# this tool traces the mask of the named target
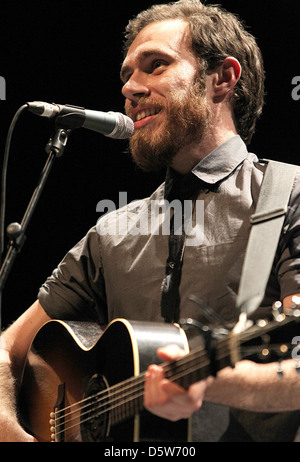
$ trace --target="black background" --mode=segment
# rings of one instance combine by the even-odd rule
[[[6,101],[0,101],[0,155],[2,160],[7,132],[12,119],[18,108],[28,101],[38,100],[63,104],[71,104],[102,111],[123,111],[124,104],[119,77],[123,31],[129,19],[143,9],[151,5],[152,1],[106,1],[98,0],[72,1],[44,0],[36,1],[2,0],[0,8],[0,75],[6,79]],[[129,201],[147,196],[163,179],[163,175],[142,173],[135,167],[126,151],[127,141],[112,140],[86,130],[77,130],[70,137],[63,157],[56,161],[27,232],[26,244],[17,258],[3,293],[2,322],[3,328],[25,310],[36,298],[38,288],[65,254],[97,221],[96,204],[103,199],[111,199],[118,205],[119,191],[127,191]],[[300,74],[300,0],[275,1],[271,0],[223,0],[222,5],[228,10],[239,14],[258,41],[264,56],[267,79],[266,84],[267,97],[263,116],[259,122],[250,149],[257,155],[299,164],[300,124],[300,102],[292,99],[292,79]],[[8,172],[6,225],[14,221],[20,222],[46,159],[45,147],[53,129],[52,121],[25,112],[20,118],[14,131],[9,161]]]

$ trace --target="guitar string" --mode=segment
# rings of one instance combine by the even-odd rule
[[[105,389],[93,395],[86,397],[81,400],[66,407],[56,411],[56,413],[63,413],[75,406],[77,406],[83,403],[95,398],[95,397],[100,396],[108,391],[112,392],[127,383],[131,381],[136,381],[139,377],[132,377],[112,386],[108,389]],[[190,360],[191,362],[196,354],[196,359],[201,359],[201,353],[204,357],[206,355],[206,351],[202,348],[197,348],[187,355],[174,361],[176,362],[179,368],[182,362],[181,366],[185,366]],[[244,332],[235,336],[240,337],[244,337],[245,342],[253,337],[253,333]],[[223,343],[229,345],[228,338],[218,340],[218,349],[221,350]],[[162,363],[161,365],[164,369],[167,373],[170,363]],[[224,351],[231,352],[230,348]],[[260,332],[263,329],[259,328]]]
[[[57,437],[58,436],[66,431],[70,432],[69,431],[76,428],[83,423],[85,423],[91,420],[99,418],[103,414],[107,413],[117,408],[122,408],[122,405],[129,404],[127,400],[120,402],[120,400],[117,404],[105,409],[105,410],[96,413],[84,419],[80,418],[80,422],[67,427],[55,433]],[[132,395],[131,400],[133,401],[138,399],[142,397],[144,393],[144,389],[143,387],[135,392],[138,394]],[[182,371],[182,373],[174,376],[174,380],[179,380],[177,379],[186,376],[186,371]],[[199,370],[199,365],[195,364],[194,368],[189,368],[188,374]],[[121,418],[116,422],[112,421],[111,424],[119,423],[132,415]],[[89,414],[95,411],[99,411],[99,406],[98,406],[88,412]],[[219,362],[220,361],[228,356],[224,355],[218,358]],[[208,360],[206,365],[210,364]],[[77,429],[76,433],[77,435],[78,431]],[[67,436],[70,437],[70,434]]]
[[[94,401],[90,405],[97,404],[91,409],[81,413],[81,417],[87,414],[91,414],[92,412],[99,411],[85,419],[80,419],[80,423],[84,423],[88,421],[93,419],[98,418],[103,414],[118,408],[122,409],[123,403],[128,404],[128,393],[129,393],[129,398],[133,401],[140,397],[142,397],[144,392],[144,381],[140,381],[140,383],[134,385],[141,385],[142,382],[143,387],[134,391],[130,390],[125,394],[121,395],[123,401],[120,401],[120,395],[116,398],[119,398],[115,405],[111,399],[110,399],[109,403],[110,407],[107,407],[103,410],[101,410],[101,405]],[[199,364],[198,362],[191,367],[187,370],[183,370],[179,373],[173,377],[173,380],[177,380],[191,373],[199,370]],[[57,435],[79,424],[77,423],[72,426],[66,427],[65,424],[70,423],[75,418],[72,418],[57,425],[57,429],[60,426],[65,426],[61,431],[57,431],[56,434]],[[218,360],[223,360],[227,356],[226,354],[218,358]],[[203,363],[207,366],[211,362],[207,359]],[[82,410],[81,407],[74,412],[78,412]],[[102,407],[107,406],[108,403],[105,403]],[[182,364],[181,367],[185,365],[186,364]],[[133,396],[130,396],[131,392]]]
[[[95,397],[97,397],[97,394],[92,397],[87,398],[90,402],[79,408],[78,403],[73,404],[78,407],[77,408],[57,418],[56,421],[64,419],[62,423],[57,424],[58,427],[65,424],[70,422],[76,418],[75,414],[79,412],[81,417],[85,415],[89,414],[95,410],[101,409],[101,407],[105,408],[105,406],[111,405],[115,402],[111,398],[111,394],[106,390],[107,396],[95,402]],[[119,392],[116,396],[115,401],[117,401],[117,404],[110,408],[106,408],[105,411],[112,409],[124,403],[120,400],[131,396],[129,395],[135,391],[139,392],[138,386],[145,383],[142,379],[133,386],[138,390],[131,389],[127,386],[127,393],[119,394]],[[100,401],[109,401],[103,403],[99,405]],[[94,406],[94,408],[89,408],[89,406]],[[82,419],[79,423],[83,423]],[[71,419],[67,418],[71,416]],[[127,401],[124,402],[127,403]]]
[[[101,412],[97,412],[97,413],[83,420],[80,419],[79,425],[80,424],[81,424],[100,417],[102,414],[115,409],[115,408],[119,407],[120,403],[118,403],[116,403],[118,404],[109,408],[108,408]],[[65,427],[61,430],[56,432],[56,436],[78,426],[78,423],[76,423],[71,426]],[[142,387],[139,391],[138,389],[138,394],[133,395],[130,399],[135,400],[138,398],[142,397],[144,393],[144,388]],[[186,371],[182,371],[182,373],[175,376],[175,380],[182,377],[186,376]],[[190,369],[189,373],[199,370],[199,365],[195,364],[194,368]],[[91,412],[95,410],[99,410],[99,407],[95,407]],[[124,401],[120,404],[127,404],[127,401]],[[126,419],[122,419],[116,422],[117,423]],[[207,364],[208,366],[209,362],[208,360]],[[226,355],[222,357],[226,357]]]
[[[86,418],[82,419],[82,413],[80,416],[80,421],[73,424],[74,425],[69,425],[65,426],[65,421],[58,425],[63,428],[55,433],[55,435],[58,436],[66,431],[77,427],[82,424],[94,419],[100,418],[102,415],[114,410],[114,409],[121,408],[123,404],[128,404],[128,398],[126,399],[123,395],[123,401],[119,401],[115,404],[102,410],[99,413],[99,406],[96,407],[84,413],[84,415],[89,414],[92,412],[96,412],[92,415],[88,415]],[[139,389],[135,390],[135,394],[129,395],[129,399],[133,401],[137,400],[137,399],[142,397],[144,392],[144,386]],[[116,423],[126,419],[118,418]],[[74,417],[70,420],[74,422]],[[67,423],[71,422],[69,421]],[[111,423],[114,424],[114,422]]]
[[[70,409],[74,406],[76,406],[95,398],[107,393],[109,390],[110,394],[110,395],[115,392],[119,392],[119,390],[118,389],[124,386],[133,381],[133,382],[138,381],[138,380],[140,376],[136,376],[138,377],[131,377],[123,381],[111,386],[109,389],[106,389],[102,390],[79,401],[63,408],[56,411],[56,413],[64,413],[69,409]],[[169,367],[169,363],[162,363],[161,365],[167,373]],[[193,360],[193,356],[198,353],[195,349],[195,353],[194,350],[189,356],[189,360]],[[180,358],[177,363],[180,368],[180,364],[179,361],[183,359],[184,358]]]
[[[120,396],[117,397],[118,398],[116,404],[113,404],[113,400],[110,400],[109,403],[105,403],[102,407],[109,405],[111,406],[106,408],[101,412],[101,406],[98,405],[98,403],[93,401],[90,405],[95,404],[97,405],[93,408],[80,414],[80,424],[84,423],[99,417],[103,414],[113,410],[117,408],[121,409],[124,404],[128,405],[128,401],[125,400],[128,395],[124,394],[121,396],[123,400],[122,402]],[[75,417],[66,420],[60,424],[57,425],[57,427],[64,426],[64,427],[61,431],[56,431],[56,436],[66,431],[78,426],[78,423],[73,424],[66,427],[64,425],[73,421],[76,418]],[[132,391],[127,392],[129,393],[129,398],[133,401],[143,396],[144,388],[139,389]],[[178,378],[185,377],[188,371],[184,370],[180,373],[173,377],[174,380],[178,380]],[[188,374],[199,370],[199,365],[200,364],[196,363],[193,368],[189,367]],[[99,411],[98,412],[82,420],[82,416],[89,414],[95,411]],[[220,361],[228,356],[223,354],[224,355],[217,358]],[[121,416],[116,423],[126,419]],[[83,409],[80,408],[75,411],[79,412]],[[206,365],[208,365],[210,361],[206,361]],[[70,412],[69,415],[73,415]],[[116,422],[112,422],[113,425]],[[131,392],[132,396],[130,396]]]
[[[107,405],[107,403],[100,405],[101,399],[96,400],[94,399],[104,393],[108,393],[109,390],[106,389],[92,396],[85,398],[79,402],[73,404],[64,409],[65,410],[78,405],[82,402],[86,402],[85,406],[74,411],[74,413],[81,411],[85,407],[92,405],[96,402],[97,406],[90,410],[84,411],[81,415],[85,415],[95,411],[99,411],[104,405]],[[175,362],[177,362],[177,368],[182,367],[192,361],[191,358],[192,353],[196,353],[196,358],[193,359],[199,359],[199,351],[194,351],[186,357],[181,358]],[[96,418],[104,412],[109,412],[107,411],[113,410],[119,407],[121,410],[121,405],[125,403],[120,401],[120,393],[119,395],[119,401],[114,405],[110,408],[105,409],[105,411],[100,412],[95,415],[88,417],[85,420],[81,421],[82,423],[92,419]],[[134,386],[136,387],[138,384],[137,379],[138,378],[134,377],[111,387],[116,389],[115,393],[118,392],[117,388],[122,390],[122,386],[125,390],[126,388],[125,384],[131,381],[135,381]],[[240,337],[244,337],[244,341],[253,338],[253,332],[244,332],[238,335]],[[225,343],[229,344],[228,339],[224,337],[224,339],[219,340],[218,348],[221,349],[221,344]],[[187,375],[186,369],[183,374],[175,378],[174,377],[171,379],[176,380]],[[143,389],[141,395],[136,395],[131,398],[132,401],[139,397],[143,397]],[[195,371],[199,370],[201,364],[197,363],[196,368],[193,370]],[[217,358],[217,360],[223,359],[229,355],[225,354],[221,358]],[[168,363],[164,366],[166,373],[168,370]],[[66,414],[64,416],[56,418],[57,420],[65,418]],[[109,397],[101,398],[107,400],[111,396],[111,392],[108,396]],[[58,427],[65,424],[67,422],[65,420],[62,424],[58,424]],[[145,378],[141,377],[141,381],[144,386],[144,379]],[[208,365],[210,361],[206,360],[206,365]],[[207,353],[202,348],[202,353]],[[57,413],[65,411],[64,410],[60,410]],[[72,415],[72,411],[67,414],[71,415]],[[68,422],[69,422],[75,419],[69,419]],[[231,352],[230,347],[227,351]],[[122,398],[126,397],[125,393]],[[66,431],[65,427],[62,431]],[[262,329],[260,327],[260,334]],[[181,360],[182,364],[179,364]],[[170,371],[172,368],[170,365]],[[77,427],[77,424],[73,425]],[[190,375],[191,371],[188,372]],[[71,427],[67,427],[70,429]]]
[[[92,412],[96,409],[98,412],[101,408],[101,400],[109,400],[110,406],[113,402],[113,393],[110,391],[106,389],[81,401],[87,403],[79,409],[78,405],[80,402],[75,403],[64,409],[67,410],[76,405],[77,409],[61,416],[56,418],[56,422],[60,419],[64,419],[63,424],[57,424],[57,426],[66,424],[65,418],[74,413],[81,412],[81,416]],[[124,390],[128,389],[128,394],[133,391],[129,389],[139,385],[135,377],[127,380],[115,386],[116,389],[114,393],[118,395],[115,399],[116,403],[108,410],[112,410],[120,406],[120,399],[121,395],[120,391]],[[179,360],[178,359],[176,364],[177,370],[196,359],[199,360],[199,352],[194,350],[194,355],[191,354],[186,357],[181,358],[181,364],[178,365]],[[207,356],[202,364],[198,361],[194,369],[189,368],[188,373],[185,368],[181,375],[177,375],[173,380],[176,380],[190,374],[192,370],[193,372],[198,370],[203,364],[208,365],[209,361]],[[216,359],[220,361],[228,356],[227,351],[231,351],[229,349],[222,352],[223,356]],[[165,367],[165,372],[173,369],[168,362]],[[96,404],[97,405],[93,409],[89,409],[83,412],[83,409]],[[62,413],[65,410],[61,409],[56,412],[56,414]],[[129,381],[133,381],[134,383],[128,387]],[[105,397],[99,398],[100,394],[105,394]],[[144,379],[143,377],[140,380],[144,386]],[[205,351],[201,350],[201,352],[204,356]],[[107,406],[107,402],[102,405],[103,406]],[[192,361],[191,356],[195,356]],[[72,421],[68,418],[67,422]],[[123,396],[127,396],[124,393],[123,391]],[[225,343],[228,343],[226,338]],[[220,343],[224,343],[221,340]],[[94,418],[95,416],[90,417]]]
[[[98,406],[93,409],[86,411],[82,415],[80,407],[77,411],[80,412],[80,417],[79,422],[76,421],[79,417],[74,417],[73,415],[76,411],[74,411],[70,414],[72,418],[59,424],[58,423],[58,427],[64,427],[60,430],[55,432],[55,436],[58,436],[66,431],[70,431],[71,429],[76,428],[81,425],[89,421],[99,417],[103,414],[107,413],[116,408],[125,404],[128,404],[128,400],[123,396],[123,401],[119,401],[117,404],[107,408],[100,412],[91,416],[89,414],[95,411],[99,409]],[[136,390],[136,395],[129,396],[131,400],[135,400],[143,396],[143,387],[140,392],[140,390]],[[88,414],[88,416],[84,419],[81,417]],[[75,421],[75,423],[65,426],[65,424],[69,424]]]
[[[106,413],[117,408],[122,409],[122,404],[128,404],[128,401],[120,401],[120,397],[119,400],[115,405],[112,405],[104,410],[99,412],[100,407],[99,405],[88,411],[82,414],[84,415],[92,413],[90,412],[98,411],[98,412],[84,419],[80,419],[80,423],[84,423],[99,417],[104,413]],[[195,371],[199,371],[199,363],[196,363],[192,369],[191,366],[188,370],[184,370],[179,374],[173,377],[174,382],[180,378],[185,377]],[[133,401],[143,396],[144,392],[144,388],[140,389],[142,390],[137,390],[138,394],[132,395],[131,400]],[[78,426],[77,422],[76,424],[63,429],[63,430],[57,432],[57,435]],[[218,357],[217,360],[220,361],[229,356],[223,352],[223,355]],[[126,419],[121,417],[116,423]],[[207,357],[206,365],[211,364]],[[185,365],[185,361],[181,366],[181,367]],[[123,399],[125,399],[126,395],[123,395]],[[180,359],[185,359],[184,357]],[[114,424],[114,422],[111,423]],[[194,358],[197,359],[199,358]]]
[[[96,394],[90,401],[92,402],[82,407],[86,407],[96,405],[94,408],[88,410],[82,413],[82,408],[77,408],[75,411],[67,413],[69,416],[79,412],[81,412],[81,415],[93,412],[96,410],[98,411],[100,410],[99,414],[101,415],[101,405],[103,409],[106,405],[105,413],[108,410],[112,410],[118,407],[124,403],[119,399],[126,397],[128,398],[128,392],[130,398],[130,393],[134,392],[134,393],[142,391],[142,393],[138,395],[132,395],[131,399],[143,395],[143,391],[144,387],[144,377],[140,377],[140,380],[134,384],[134,387],[131,386],[132,390],[127,385],[127,396],[125,393],[121,394],[119,392],[115,400],[116,404],[114,404],[114,400],[111,397],[111,393],[108,393],[105,399],[109,398],[109,403],[103,403],[99,405],[99,402],[101,402],[101,399],[95,402],[95,398]],[[62,427],[65,423],[69,423],[73,419],[68,419],[68,422],[64,420],[60,425],[59,423],[55,426],[59,427],[61,425]],[[185,376],[187,372],[185,369],[178,377]],[[199,369],[199,363],[195,364],[193,371]],[[59,417],[55,420],[63,420],[66,415]],[[140,389],[138,387],[139,385],[143,385]],[[112,406],[107,409],[108,404]],[[126,390],[126,385],[123,389]],[[89,418],[96,418],[93,416]],[[120,389],[122,390],[122,386]]]
[[[115,393],[119,393],[119,389],[126,386],[132,382],[138,383],[139,377],[143,381],[143,375],[136,377],[131,377],[110,387],[109,389],[105,389],[98,392],[66,407],[56,411],[56,414],[64,413],[73,407],[84,403],[99,397],[104,394],[106,395],[109,392],[110,397]],[[177,367],[182,367],[196,359],[200,359],[198,350],[194,350],[193,352],[188,355],[188,360],[184,357],[177,360]],[[171,367],[170,363],[162,363],[161,365],[164,369],[167,374],[169,368],[171,371]],[[206,353],[202,350],[203,355],[204,357]],[[201,367],[201,363],[199,363],[199,367]],[[84,408],[84,404],[81,408]],[[106,399],[106,396],[105,397],[102,399]]]
[[[72,407],[77,407],[84,402],[86,404],[81,406],[81,410],[90,405],[90,402],[95,404],[95,399],[98,398],[98,402],[102,400],[107,400],[107,396],[112,397],[116,392],[119,396],[123,387],[124,391],[127,387],[137,386],[138,384],[139,377],[132,377],[107,389],[102,390],[102,391],[83,399],[64,408],[56,411],[56,416],[58,420],[60,418],[57,417],[60,413],[65,414],[61,417],[63,418],[67,415],[66,411],[72,411]],[[195,351],[187,357],[181,358],[181,365],[177,359],[177,364],[174,365],[179,371],[179,367],[185,367],[187,363],[191,363],[194,359],[199,361],[199,352]],[[161,364],[167,374],[172,368],[169,362],[165,364]],[[201,369],[202,363],[197,361],[197,367]],[[208,364],[207,356],[205,358],[205,363]],[[141,379],[142,383],[144,383],[144,379],[142,376]],[[204,357],[206,353],[202,350],[203,355]],[[101,395],[105,395],[105,396],[101,398]],[[187,375],[186,368],[185,370],[184,370]],[[133,384],[129,382],[133,382]]]
[[[178,359],[174,361],[162,363],[159,365],[163,367],[165,372],[167,372],[173,368],[175,363],[175,367],[183,367],[190,362],[196,359],[201,361],[203,356],[207,360],[207,355],[206,351],[202,347],[198,347],[191,351],[188,355]],[[81,400],[56,411],[57,413],[62,412],[62,413],[73,407],[83,403],[87,401],[103,394],[107,393],[107,391],[114,392],[118,388],[132,381],[137,381],[139,377],[131,377],[123,381],[111,386],[109,389],[105,389]],[[228,343],[228,339],[221,339],[218,346],[221,350],[222,343]],[[199,362],[199,369],[201,365]],[[229,351],[228,349],[224,351]]]

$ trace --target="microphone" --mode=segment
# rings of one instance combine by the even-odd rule
[[[83,108],[69,105],[52,104],[39,101],[35,101],[26,103],[30,112],[43,117],[51,118],[55,118],[56,124],[61,128],[71,129],[84,128],[98,132],[108,137],[116,139],[125,139],[130,137],[134,131],[134,123],[130,118],[118,112],[104,112],[92,110],[88,110]]]

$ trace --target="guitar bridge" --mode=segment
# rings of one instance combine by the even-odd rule
[[[65,383],[61,383],[58,387],[57,401],[56,401],[53,412],[51,412],[50,417],[50,422],[51,442],[64,442],[65,438],[65,426],[64,417],[62,417],[62,411],[65,406]]]

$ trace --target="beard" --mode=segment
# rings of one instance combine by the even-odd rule
[[[159,105],[166,115],[165,122],[158,127],[152,128],[151,124],[135,131],[129,141],[129,146],[135,163],[144,171],[157,171],[169,166],[176,155],[183,148],[192,143],[198,143],[202,140],[211,120],[211,111],[207,103],[204,86],[204,82],[198,77],[189,89],[170,94],[170,95],[165,105]],[[153,104],[157,107],[157,102],[146,97],[142,97],[137,104]]]

